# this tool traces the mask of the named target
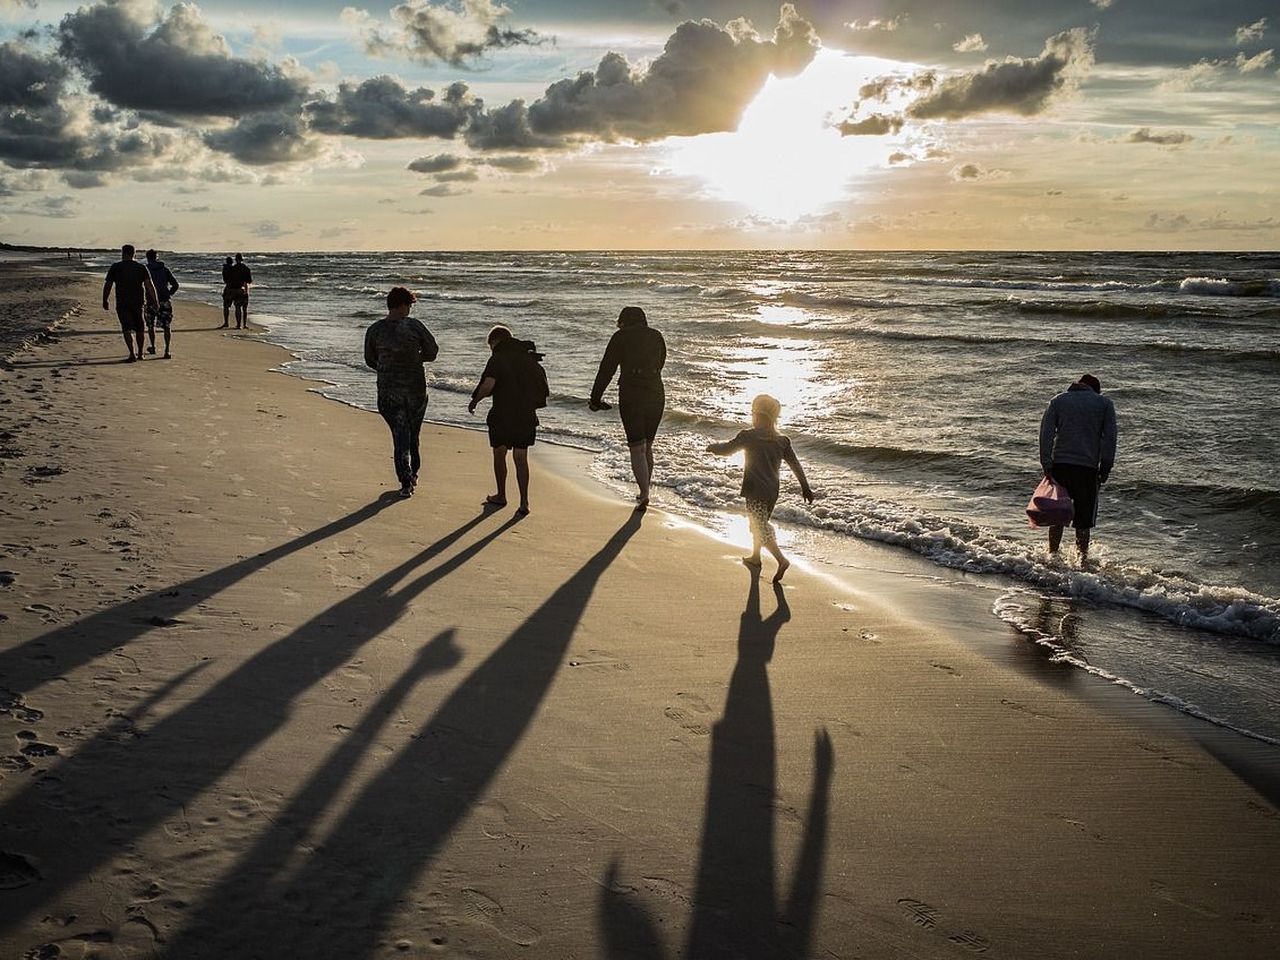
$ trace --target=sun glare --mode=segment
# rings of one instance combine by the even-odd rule
[[[823,49],[802,73],[792,78],[772,77],[744,113],[737,132],[669,140],[666,173],[703,179],[712,196],[743,204],[759,216],[791,222],[818,213],[847,194],[850,178],[884,164],[898,142],[892,137],[842,136],[836,126],[848,113],[862,85],[872,79],[901,68],[901,63]]]

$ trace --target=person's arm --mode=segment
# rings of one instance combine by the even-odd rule
[[[477,404],[482,400],[491,395],[496,385],[496,379],[492,376],[485,375],[481,380],[473,392],[471,398],[468,408],[468,413],[474,413]]]
[[[783,456],[785,460],[800,484],[803,498],[808,502],[812,502],[814,497],[801,464],[796,455],[788,438],[784,444],[783,451]]]
[[[741,450],[745,447],[744,435],[745,431],[740,431],[735,437],[727,441],[716,443],[712,443],[707,446],[707,452],[718,455],[725,456],[730,455]]]
[[[1101,442],[1101,459],[1099,477],[1100,483],[1106,483],[1115,461],[1118,432],[1114,404],[1108,401],[1105,409]]]
[[[159,300],[156,288],[150,274],[150,271],[143,267],[144,277],[144,290],[145,296],[150,307],[154,310],[158,309]]]
[[[253,280],[251,271],[246,265],[244,268],[242,273],[244,285],[246,288],[252,284]]]
[[[656,367],[659,372],[664,368],[667,355],[665,340],[660,332],[654,331],[657,335],[658,346]]]
[[[600,364],[593,386],[588,406],[593,410],[610,408],[603,401],[603,395],[616,373],[620,363],[619,333],[615,333],[610,340]]]
[[[1039,445],[1039,458],[1043,471],[1046,476],[1052,475],[1052,454],[1056,431],[1056,404],[1052,400],[1044,412],[1040,426]]]
[[[114,265],[107,271],[102,294],[102,305],[104,310],[109,310],[109,296],[115,280],[115,268]]]
[[[366,333],[364,345],[364,359],[366,366],[377,371],[378,365],[378,354],[373,329],[371,326]]]
[[[166,266],[165,271],[165,275],[166,283],[169,288],[168,292],[170,297],[178,290],[180,285],[170,270]]]
[[[423,362],[433,362],[437,359],[439,350],[438,344],[433,336],[421,322],[417,322],[417,327],[421,340],[420,350],[421,356]]]

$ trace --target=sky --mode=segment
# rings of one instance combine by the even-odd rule
[[[151,0],[0,0],[0,238],[11,243],[110,246],[126,241],[173,250],[662,249],[682,248],[1278,250],[1280,236],[1280,8],[1252,0],[852,0],[781,4],[746,0],[452,0],[156,3]]]

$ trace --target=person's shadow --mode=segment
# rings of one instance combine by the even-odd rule
[[[482,513],[248,658],[190,702],[176,708],[141,733],[127,716],[115,721],[0,806],[0,842],[7,851],[22,851],[27,831],[54,832],[60,837],[56,846],[42,840],[44,873],[41,883],[6,892],[6,911],[0,917],[0,935],[8,932],[63,889],[136,841],[213,785],[241,759],[281,729],[290,717],[295,701],[316,682],[343,664],[370,640],[391,627],[429,587],[461,567],[519,520],[510,519],[406,584],[398,585],[414,570],[447,550],[488,518]],[[102,810],[98,817],[86,819],[65,811]],[[243,955],[232,949],[225,956]]]
[[[729,684],[723,716],[713,727],[710,766],[697,873],[687,945],[679,956],[700,960],[723,957],[741,960],[774,960],[807,957],[816,917],[826,838],[830,784],[835,760],[826,729],[816,732],[814,747],[815,774],[805,819],[804,834],[785,905],[777,901],[774,823],[776,808],[776,743],[767,668],[779,633],[791,616],[781,585],[774,585],[777,607],[766,619],[761,616],[759,578],[753,570],[747,604],[740,621],[737,661]],[[599,915],[608,957],[658,960],[669,955],[659,935],[657,924],[644,906],[621,892],[620,865],[615,859],[602,882]]]
[[[600,578],[640,527],[641,515],[633,514],[576,573],[559,587],[479,664],[409,739],[405,746],[351,798],[327,834],[312,837],[309,829],[335,794],[332,784],[347,761],[334,755],[301,791],[280,822],[269,829],[249,853],[228,872],[195,913],[193,920],[167,943],[162,956],[178,960],[239,957],[340,957],[344,960],[362,960],[377,952],[388,919],[405,904],[413,885],[492,782],[529,727],[562,664],[570,642]]]

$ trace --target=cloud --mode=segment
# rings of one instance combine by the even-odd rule
[[[1142,127],[1131,132],[1124,142],[1131,143],[1145,143],[1170,146],[1180,145],[1191,141],[1195,138],[1190,134],[1180,131],[1172,131],[1160,134],[1153,133],[1150,128]]]
[[[1222,213],[1193,220],[1184,214],[1171,215],[1152,212],[1143,223],[1143,229],[1164,232],[1180,232],[1197,231],[1220,232],[1265,232],[1280,231],[1280,219],[1272,216],[1250,220],[1243,220],[1230,217]]]
[[[811,23],[798,15],[793,5],[784,4],[771,39],[764,39],[747,20],[737,19],[721,26],[709,20],[683,22],[668,39],[661,54],[645,70],[631,64],[623,54],[608,52],[595,69],[552,83],[540,98],[528,105],[521,99],[475,116],[466,132],[467,142],[475,148],[527,150],[562,149],[584,141],[643,141],[732,130],[769,75],[793,76],[809,64],[819,43]]]
[[[1010,175],[1008,170],[984,168],[974,163],[965,163],[952,169],[950,173],[951,179],[957,182],[971,182],[987,180],[1004,179]]]
[[[1265,69],[1271,66],[1274,60],[1274,50],[1268,49],[1248,58],[1242,53],[1236,54],[1235,65],[1240,73],[1246,74]]]
[[[460,169],[434,174],[433,179],[438,183],[460,183],[475,182],[480,179],[480,174],[474,169]]]
[[[888,19],[874,18],[863,21],[853,21],[845,24],[846,28],[855,32],[868,32],[872,31],[891,32],[897,31],[907,20],[907,14],[902,14]]]
[[[418,195],[441,198],[461,195],[467,192],[447,183],[422,189]]]
[[[365,11],[347,7],[342,12],[343,20],[357,30],[370,56],[400,56],[422,63],[443,62],[460,68],[491,50],[543,43],[543,38],[533,30],[515,30],[504,25],[511,8],[491,0],[463,0],[452,6],[436,0],[407,0],[391,9],[392,24],[384,25]]]
[[[684,4],[679,0],[650,0],[650,5],[656,9],[673,16],[679,16],[683,14],[684,10]]]
[[[229,128],[205,132],[203,141],[210,149],[229,154],[242,163],[259,166],[301,162],[317,158],[324,150],[323,142],[310,134],[301,118],[294,113],[272,112],[245,117]]]
[[[320,133],[350,135],[369,139],[432,138],[453,139],[482,106],[470,93],[465,83],[456,82],[448,86],[441,97],[432,89],[421,87],[411,90],[394,77],[382,75],[357,83],[343,81],[332,99],[316,99],[305,104],[304,109],[312,129]]]
[[[905,123],[902,117],[879,114],[872,114],[859,121],[847,120],[841,123],[838,129],[843,136],[866,135],[884,135],[897,133]]]
[[[414,172],[432,174],[450,171],[459,168],[463,162],[462,158],[455,155],[445,154],[437,154],[430,156],[425,156],[414,159],[407,165],[407,169]]]
[[[294,229],[282,227],[276,220],[264,219],[249,223],[243,224],[244,229],[249,233],[257,238],[270,240],[277,239],[294,233]]]
[[[1003,61],[990,61],[979,71],[946,78],[931,92],[923,96],[908,107],[907,115],[915,119],[957,119],[985,113],[1008,113],[1029,116],[1043,112],[1054,97],[1070,90],[1093,63],[1093,34],[1081,27],[1049,37],[1041,54],[1034,58],[1007,58]]]
[[[515,154],[487,157],[474,161],[509,173],[530,173],[546,169],[546,162],[541,158],[534,156]]]
[[[1167,78],[1157,86],[1157,90],[1164,92],[1184,92],[1208,85],[1219,78],[1223,61],[1202,60],[1192,65],[1171,71]]]
[[[988,45],[980,33],[967,34],[962,40],[956,42],[953,46],[953,50],[960,53],[977,52],[983,52],[988,49]]]
[[[4,207],[6,213],[50,219],[72,219],[78,216],[77,210],[78,202],[74,197],[65,194],[61,195],[46,195],[31,199],[19,205]]]
[[[1238,27],[1235,32],[1235,41],[1237,45],[1242,45],[1260,40],[1266,32],[1268,20],[1265,16],[1254,22]]]
[[[302,79],[273,64],[233,57],[224,38],[214,33],[193,4],[176,3],[163,19],[156,19],[156,8],[146,0],[104,0],[66,15],[57,28],[60,54],[83,71],[91,91],[114,105],[187,117],[204,116],[240,117],[245,114],[279,108],[302,99],[306,86]]]

